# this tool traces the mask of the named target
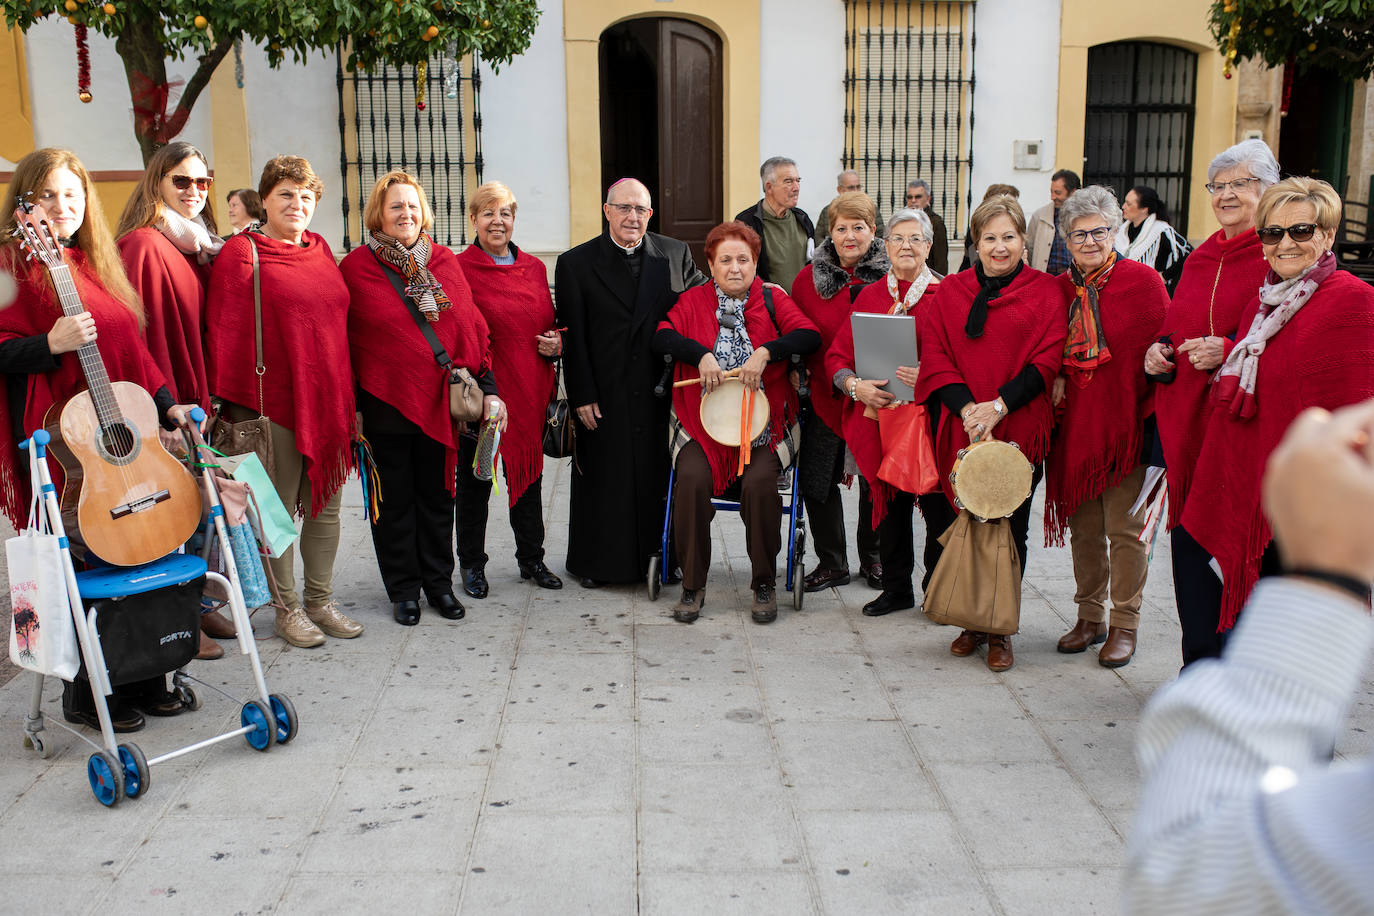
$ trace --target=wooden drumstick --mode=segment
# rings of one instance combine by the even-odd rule
[[[673,389],[702,384],[700,376],[696,378],[679,381],[673,384]],[[735,369],[724,372],[724,378],[729,379],[733,379],[738,378],[741,370]]]

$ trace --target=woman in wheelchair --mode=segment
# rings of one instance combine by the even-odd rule
[[[720,224],[709,232],[704,246],[713,282],[685,291],[655,332],[653,350],[676,359],[675,384],[670,429],[670,445],[676,476],[673,498],[673,534],[682,571],[682,595],[673,615],[680,622],[691,623],[700,615],[710,560],[710,527],[715,511],[711,500],[739,480],[741,511],[751,565],[752,620],[763,625],[776,619],[775,582],[782,504],[775,482],[796,453],[798,398],[788,379],[787,365],[793,354],[808,355],[820,347],[821,335],[780,287],[767,287],[755,277],[761,240],[751,228],[738,221]],[[702,420],[702,398],[720,388],[728,377],[738,379],[744,391],[759,392],[767,401],[770,416],[763,430],[742,448],[717,442]],[[734,412],[737,442],[739,411]]]

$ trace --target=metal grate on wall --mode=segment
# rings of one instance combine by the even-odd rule
[[[343,187],[342,199],[345,252],[366,239],[362,215],[375,180],[390,170],[403,169],[418,177],[436,218],[432,234],[437,243],[456,248],[468,244],[467,198],[482,181],[483,161],[481,144],[480,67],[475,54],[458,60],[446,57],[432,58],[425,70],[423,107],[418,105],[416,67],[379,67],[376,73],[346,72],[343,65],[347,53],[340,49],[337,70]]]
[[[952,237],[962,237],[972,205],[971,187],[974,71],[974,2],[918,2],[914,0],[846,0],[844,166],[859,171],[865,191],[874,197],[883,218],[904,204],[907,181],[923,178],[930,186],[933,210],[942,216]]]

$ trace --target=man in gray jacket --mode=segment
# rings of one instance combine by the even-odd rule
[[[1081,187],[1081,180],[1074,171],[1062,169],[1052,175],[1050,191],[1051,203],[1040,208],[1031,215],[1027,228],[1027,248],[1029,263],[1032,268],[1056,275],[1068,269],[1070,257],[1064,240],[1057,230],[1057,220],[1060,207],[1072,193]]]

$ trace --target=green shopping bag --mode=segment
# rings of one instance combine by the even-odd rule
[[[256,453],[250,452],[245,454],[220,458],[217,463],[234,479],[245,483],[249,490],[260,541],[266,548],[270,557],[276,558],[281,557],[299,536],[291,513],[282,502],[265,469]]]

